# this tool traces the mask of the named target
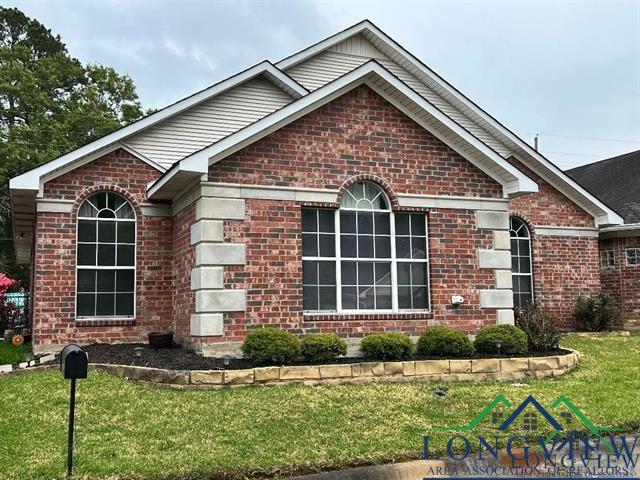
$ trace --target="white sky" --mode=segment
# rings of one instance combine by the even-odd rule
[[[106,64],[132,76],[145,107],[160,108],[265,59],[277,61],[366,17],[530,144],[534,133],[540,133],[540,150],[563,169],[640,149],[640,1],[388,1],[381,2],[349,1],[198,1],[51,1],[3,1],[3,5],[15,5],[62,36],[71,54],[83,61]]]

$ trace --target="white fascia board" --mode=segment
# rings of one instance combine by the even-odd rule
[[[183,111],[207,100],[246,81],[263,74],[280,87],[286,86],[295,99],[300,98],[308,93],[306,89],[268,61],[264,61],[232,77],[190,96],[101,138],[31,170],[10,180],[10,189],[22,189],[39,190],[41,178],[77,160],[108,148],[128,137],[139,132]],[[135,153],[139,158],[144,159],[141,155]],[[158,168],[164,172],[165,168]]]
[[[544,173],[552,175],[560,182],[565,184],[577,193],[578,197],[565,191],[566,196],[592,214],[599,225],[618,225],[623,223],[623,218],[593,195],[587,191],[538,152],[459,91],[438,74],[423,63],[368,20],[365,20],[316,44],[276,63],[277,67],[281,69],[289,68],[339,43],[356,34],[363,34],[367,37],[372,37],[384,44],[386,48],[377,47],[385,53],[391,53],[390,57],[397,56],[447,91],[457,102],[463,105],[523,150],[529,158],[520,160],[546,180]],[[530,163],[538,163],[546,172],[541,171]]]
[[[208,171],[208,166],[275,131],[347,92],[360,84],[370,84],[367,80],[376,75],[388,83],[472,146],[482,155],[490,159],[497,168],[502,172],[502,176],[498,176],[492,171],[488,170],[484,164],[467,156],[467,158],[505,187],[505,195],[512,195],[522,193],[529,193],[537,191],[537,184],[495,152],[423,98],[374,60],[372,60],[344,75],[295,102],[284,107],[258,121],[183,159],[149,188],[148,194],[150,198],[170,181],[171,176],[175,176],[180,170],[205,175]]]

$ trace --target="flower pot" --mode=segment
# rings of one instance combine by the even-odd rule
[[[172,348],[173,344],[173,332],[152,332],[148,334],[149,346],[154,349],[159,349]]]

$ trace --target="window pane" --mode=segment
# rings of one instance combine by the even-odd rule
[[[96,209],[94,207],[89,201],[84,201],[80,208],[78,212],[78,217],[96,217],[97,213]]]
[[[302,237],[303,256],[318,256],[317,235],[315,234],[303,234]]]
[[[391,256],[390,241],[390,237],[386,236],[375,236],[375,254],[376,258],[390,258]]]
[[[375,292],[373,286],[367,286],[365,287],[359,287],[358,293],[359,293],[358,297],[358,301],[359,309],[375,309]]]
[[[375,213],[374,218],[375,226],[374,226],[376,234],[390,234],[390,215],[387,213]]]
[[[317,279],[318,261],[303,261],[303,284],[308,285],[317,285]]]
[[[358,212],[357,216],[358,228],[358,234],[373,234],[373,214],[368,212]]]
[[[356,239],[356,235],[341,235],[341,256],[348,258],[356,258],[357,256]]]
[[[78,252],[77,256],[78,258],[78,265],[96,265],[96,246],[93,244],[78,244]]]
[[[427,296],[426,291],[427,293],[426,287],[413,287],[413,304],[412,309],[423,309],[427,308]]]
[[[115,294],[97,294],[96,316],[113,316],[115,312]]]
[[[411,285],[410,276],[410,272],[411,264],[402,262],[397,264],[397,279],[398,285]]]
[[[117,243],[135,243],[135,222],[117,222]]]
[[[426,259],[426,239],[419,237],[412,237],[412,258],[417,259]]]
[[[512,272],[515,273],[519,273],[519,264],[518,257],[514,256],[512,256],[512,263],[511,261],[512,267]]]
[[[101,218],[115,218],[116,216],[114,212],[110,210],[106,209],[105,210],[101,210],[98,214],[98,217]]]
[[[362,236],[358,235],[358,258],[374,258],[373,236]]]
[[[391,287],[376,287],[376,309],[392,309],[391,291]]]
[[[427,285],[427,263],[411,263],[412,283],[414,285]]]
[[[531,288],[531,281],[530,277],[526,276],[520,276],[519,279],[519,284],[518,293],[531,293],[532,289]]]
[[[306,208],[302,210],[302,232],[317,232],[317,209],[306,209]]]
[[[115,266],[115,245],[101,244],[98,247],[98,265],[103,266]]]
[[[96,207],[99,210],[106,208],[107,204],[106,199],[106,192],[101,192],[90,198],[92,202]]]
[[[335,224],[334,215],[335,215],[333,210],[318,210],[319,220],[319,231],[333,233],[335,230]]]
[[[519,270],[517,270],[521,273],[530,273],[530,262],[529,257],[520,257],[519,260]]]
[[[374,285],[374,278],[373,263],[369,262],[358,262],[358,284],[362,286],[365,285]]]
[[[83,242],[96,242],[96,221],[80,220],[78,222],[78,241]]]
[[[319,310],[336,310],[336,287],[319,287]]]
[[[95,294],[83,294],[79,293],[77,296],[77,316],[95,316]]]
[[[319,256],[326,257],[335,257],[335,234],[319,234],[320,248],[320,252]]]
[[[95,284],[96,274],[95,270],[78,270],[77,287],[79,292],[95,292]]]
[[[412,296],[410,287],[398,287],[398,307],[401,309],[412,309],[411,302]]]
[[[98,241],[101,242],[111,243],[115,243],[115,229],[116,225],[115,222],[109,221],[98,221]]]
[[[528,256],[530,255],[529,248],[529,240],[520,240],[518,241],[519,247],[519,255],[524,256]]]
[[[411,214],[411,234],[413,235],[424,236],[426,232],[425,225],[425,218],[424,214]]]
[[[134,245],[117,245],[117,266],[133,266],[135,261],[134,254]]]
[[[357,309],[357,289],[354,287],[342,287],[342,309]]]
[[[123,315],[132,316],[134,312],[134,293],[120,293],[116,295],[116,315]]]
[[[405,213],[395,213],[395,231],[397,235],[409,235],[409,214]]]
[[[119,196],[112,194],[107,194],[107,208],[108,208],[115,211],[116,209],[116,198],[120,197]]]
[[[391,285],[391,263],[375,263],[375,281],[376,285]]]
[[[336,281],[335,268],[335,262],[319,262],[319,285],[335,285]]]
[[[341,262],[341,281],[343,285],[356,285],[356,262]]]
[[[396,258],[411,258],[410,237],[396,237]]]
[[[303,286],[303,310],[318,310],[318,288],[315,286]]]
[[[115,292],[115,270],[97,270],[97,292]]]
[[[118,270],[116,273],[116,291],[121,292],[134,292],[134,270]]]
[[[356,233],[356,212],[340,211],[340,227],[341,233]]]
[[[119,208],[116,214],[117,218],[124,219],[135,219],[135,215],[132,207],[127,201],[123,206]]]

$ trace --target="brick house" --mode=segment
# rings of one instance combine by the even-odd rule
[[[513,309],[535,298],[559,317],[567,329],[573,327],[572,308],[578,296],[596,292],[600,287],[598,229],[622,224],[622,218],[367,20],[274,64],[265,61],[98,140],[10,180],[18,259],[33,266],[33,325],[36,350],[52,350],[68,342],[142,342],[149,331],[173,329],[178,341],[208,355],[236,352],[247,331],[258,326],[275,325],[295,333],[336,332],[354,342],[369,332],[392,330],[416,335],[432,324],[452,325],[472,335],[484,325],[513,322]]]
[[[602,288],[612,296],[620,313],[620,326],[626,329],[640,329],[640,276],[638,272],[640,265],[640,187],[638,180],[640,176],[640,150],[572,169],[567,171],[570,176],[613,208],[624,218],[624,224],[607,227],[600,230],[600,263]]]

